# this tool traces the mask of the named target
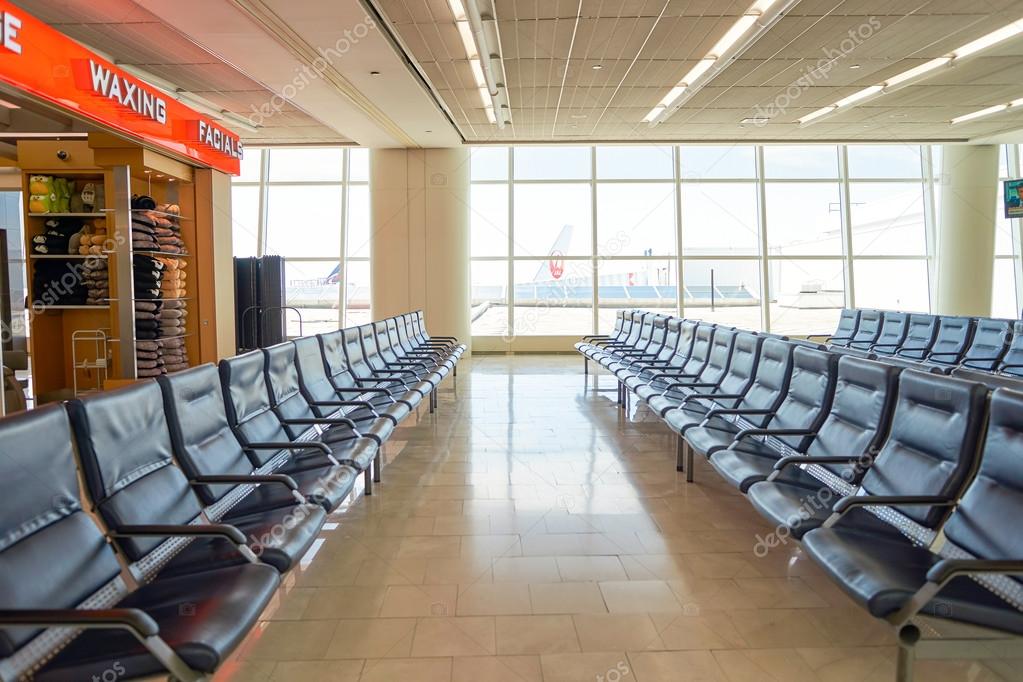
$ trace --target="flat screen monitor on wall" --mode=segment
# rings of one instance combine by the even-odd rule
[[[1016,218],[1023,218],[1023,179],[1005,180],[1003,186],[1004,196],[1005,218],[1009,219]]]

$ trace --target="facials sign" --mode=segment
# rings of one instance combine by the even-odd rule
[[[243,147],[239,137],[184,104],[126,72],[5,0],[0,0],[0,81],[80,117],[97,123],[156,148],[230,174],[239,174]]]

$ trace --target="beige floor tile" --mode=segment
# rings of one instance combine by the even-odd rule
[[[457,657],[453,659],[453,667],[452,682],[545,682],[541,670],[540,658],[536,656],[486,656],[484,657]]]
[[[548,654],[581,652],[571,616],[500,616],[496,618],[497,630],[497,645],[498,653],[503,655],[514,654]]]
[[[790,649],[754,649],[732,650],[714,650],[713,655],[729,682],[819,682],[818,676],[800,656],[797,651]]]
[[[650,616],[660,636],[663,648],[669,650],[701,650],[746,647],[746,643],[736,628],[727,613],[720,611],[701,611],[684,608],[681,614],[651,614]]]
[[[409,657],[416,624],[415,618],[378,618],[376,619],[353,619],[340,621],[324,657],[332,659],[351,659]]]
[[[368,618],[377,616],[382,605],[386,587],[382,586],[371,586],[367,587],[326,587],[316,588],[303,614],[304,619]]]
[[[418,682],[450,682],[452,673],[452,660],[448,658],[411,658],[407,659],[370,659],[366,661],[360,682],[395,682],[407,680],[414,680]]]
[[[724,672],[720,667],[710,651],[684,651],[682,652],[645,652],[629,653],[629,666],[637,682],[678,682],[683,679],[689,682],[727,682]]]
[[[607,608],[597,582],[563,582],[561,583],[532,583],[529,585],[533,614],[600,614],[607,613]]]
[[[450,656],[454,657],[473,656],[484,656],[496,654],[496,645],[495,622],[493,617],[454,617],[450,618],[421,618],[416,629],[411,656],[418,657]]]
[[[427,563],[427,559],[393,559],[387,560],[372,559],[363,562],[356,576],[353,584],[357,586],[392,585],[409,585],[422,584],[424,581]]]
[[[532,613],[532,609],[528,584],[473,584],[458,586],[457,612],[458,616],[481,615],[505,615],[528,614]]]
[[[493,582],[498,583],[546,583],[557,582],[561,580],[557,561],[551,557],[502,557],[494,560],[493,567]]]
[[[264,661],[317,660],[325,658],[337,624],[336,620],[316,620],[314,621],[287,621],[267,622],[258,624],[245,648],[239,653],[245,660]]]
[[[556,560],[562,581],[613,581],[629,579],[619,557],[615,556],[558,556]]]
[[[659,632],[650,616],[646,614],[589,614],[572,616],[582,651],[587,652],[603,652],[616,650],[638,651],[663,648]]]
[[[663,581],[608,581],[599,583],[606,604],[610,613],[641,613],[682,612],[682,607],[667,583]]]
[[[544,682],[572,682],[613,679],[627,679],[623,673],[629,670],[627,657],[624,652],[577,653],[551,654],[541,656],[541,661]]]
[[[386,588],[379,616],[383,618],[396,617],[423,617],[427,616],[440,617],[454,615],[457,597],[457,585],[391,585]]]
[[[278,663],[274,669],[269,682],[305,682],[309,680],[315,680],[319,682],[359,682],[364,664],[364,660],[349,660],[345,661],[290,661]]]

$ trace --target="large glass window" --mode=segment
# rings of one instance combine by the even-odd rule
[[[289,310],[287,333],[291,335],[318,333],[368,321],[370,317],[370,249],[369,150],[334,147],[302,147],[298,148],[247,149],[240,175],[234,179],[232,189],[234,255],[244,257],[279,255],[285,258],[285,303],[298,309],[298,314]]]
[[[730,255],[757,256],[760,250],[757,192],[756,183],[718,182],[682,182],[681,189],[682,223],[683,230],[682,243],[684,255]]]

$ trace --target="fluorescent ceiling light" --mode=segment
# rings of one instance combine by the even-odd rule
[[[740,17],[718,42],[714,46],[707,55],[712,62],[723,54],[731,47],[746,33],[759,17],[759,14],[747,14]]]
[[[472,32],[470,25],[468,21],[458,21],[456,24],[465,52],[470,59],[479,57],[478,50]]]
[[[799,0],[787,0],[779,4],[779,0],[755,0],[745,13],[737,18],[725,33],[713,46],[677,83],[644,118],[644,122],[654,124],[659,123],[662,118],[671,114],[677,106],[676,102],[681,97],[689,98],[719,70],[733,59],[758,36],[772,25],[788,7]],[[708,73],[712,73],[709,78],[703,79]],[[774,12],[768,13],[774,7]]]
[[[824,116],[852,103],[889,92],[915,80],[923,78],[945,65],[954,65],[961,60],[1023,33],[1023,19],[1019,19],[1011,23],[970,42],[940,57],[932,59],[900,73],[893,75],[883,82],[863,89],[834,103],[834,105],[816,111],[809,115],[799,119],[799,123],[803,125]],[[952,123],[961,122],[954,118]],[[1003,110],[998,109],[989,113]],[[1007,104],[1003,108],[1010,108]]]
[[[949,123],[953,125],[973,120],[1023,106],[1023,98],[1019,98],[1009,102],[989,107],[954,118]]]
[[[887,79],[883,84],[885,88],[891,88],[905,82],[919,77],[929,72],[946,65],[952,61],[951,57],[946,56],[930,60],[908,70],[895,75]]]
[[[449,5],[456,21],[467,21],[467,17],[464,5],[461,0],[449,0]]]

